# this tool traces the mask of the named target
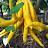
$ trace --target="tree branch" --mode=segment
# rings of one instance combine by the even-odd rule
[[[36,7],[35,9],[37,14],[38,14],[39,10],[40,2],[43,0],[37,0]]]

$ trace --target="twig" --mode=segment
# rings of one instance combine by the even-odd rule
[[[39,10],[40,2],[43,0],[37,0],[36,7],[35,9],[37,14],[38,14]]]

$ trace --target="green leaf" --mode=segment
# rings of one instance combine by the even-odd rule
[[[18,9],[14,7],[10,10],[10,14],[16,13],[15,14],[21,9]]]
[[[7,26],[9,27],[5,28],[5,31],[8,32],[9,32],[11,29],[13,33],[15,31],[15,27],[13,26]]]
[[[17,11],[19,11],[22,6],[23,8],[24,3],[22,3],[24,2],[20,3],[14,7],[12,9],[11,7],[10,14],[16,13],[15,14],[19,12]]]
[[[22,8],[24,4],[22,1],[21,3],[19,3],[18,5],[14,6],[18,9]]]

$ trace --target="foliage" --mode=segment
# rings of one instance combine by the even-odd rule
[[[13,33],[15,31],[15,27],[13,26],[8,26],[5,30],[7,32],[9,32],[11,29]]]
[[[15,13],[16,14],[24,4],[23,2],[19,4],[12,8],[11,7],[10,14]]]
[[[22,3],[24,2],[20,3],[14,7],[12,9],[11,7],[10,14],[16,13],[15,14],[19,11],[22,6],[23,8],[24,3]],[[13,33],[15,31],[15,27],[13,26],[8,26],[5,30],[7,32],[9,32],[11,29]],[[13,11],[13,9],[14,9],[14,10]]]
[[[3,12],[4,12],[8,11],[9,13],[9,0],[3,0],[2,3],[2,8]],[[48,10],[48,6],[46,1],[44,0],[42,0],[40,4],[40,8],[44,10],[44,11]],[[31,0],[33,3],[34,8],[36,8],[35,5],[36,7],[37,0]],[[16,2],[17,1],[12,0],[13,2],[13,6],[15,6]]]
[[[45,0],[41,0],[41,2],[39,8],[45,11],[48,10],[48,5],[46,4],[48,4]],[[32,0],[34,8],[36,8],[36,6],[37,0]]]
[[[0,3],[2,3],[2,11],[4,12],[9,11],[9,0],[4,0]]]
[[[48,9],[48,7],[47,3],[43,0],[42,0],[40,4],[40,8],[46,10],[47,7]]]
[[[10,11],[9,6],[9,0],[3,0],[2,3],[2,11],[5,12],[7,11],[8,13]],[[16,3],[16,1],[12,0],[13,4],[14,7]]]

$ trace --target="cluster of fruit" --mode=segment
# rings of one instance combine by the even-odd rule
[[[38,42],[40,46],[44,46],[39,39],[35,34],[42,35],[38,30],[42,30],[40,31],[47,30],[48,28],[48,26],[42,23],[43,22],[38,22],[37,14],[36,13],[33,6],[31,1],[29,0],[18,0],[16,3],[16,5],[22,2],[24,2],[24,6],[21,8],[20,9],[20,10],[17,14],[13,13],[12,15],[12,19],[10,20],[5,20],[1,18],[0,17],[1,21],[0,19],[1,24],[0,22],[0,27],[5,27],[10,25],[14,25],[16,31],[18,29],[19,31],[22,30],[23,36],[23,42],[26,43],[27,41],[27,37],[28,33],[34,38],[36,42]],[[13,33],[12,30],[10,32],[6,32],[4,28],[4,30],[0,32],[0,37],[1,37],[9,33],[8,37],[7,42],[9,42],[13,36],[15,32],[15,30]],[[12,0],[9,0],[9,8],[11,9],[13,7],[13,3]]]

